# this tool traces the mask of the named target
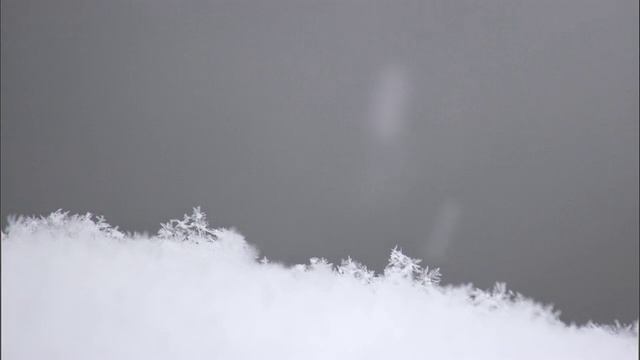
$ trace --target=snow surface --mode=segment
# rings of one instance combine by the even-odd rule
[[[57,212],[45,218],[24,217],[12,220],[3,235],[1,244],[2,268],[2,359],[490,359],[635,359],[638,355],[638,322],[632,326],[564,325],[550,308],[508,291],[499,283],[493,291],[481,291],[470,286],[446,287],[438,285],[439,273],[419,266],[417,261],[394,249],[385,273],[377,275],[350,259],[335,267],[321,259],[312,259],[310,264],[287,267],[258,258],[258,252],[233,230],[207,228],[205,215],[196,208],[193,215],[164,224],[157,236],[123,234],[100,219]]]

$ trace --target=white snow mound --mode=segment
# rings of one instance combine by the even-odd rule
[[[3,359],[392,359],[636,359],[638,355],[638,322],[630,326],[603,326],[592,324],[582,327],[563,324],[552,309],[509,291],[500,283],[492,291],[481,291],[470,286],[452,287],[439,286],[439,270],[419,267],[419,262],[394,249],[385,272],[377,275],[349,258],[336,267],[322,259],[311,259],[310,264],[287,267],[258,259],[258,252],[233,230],[209,228],[204,214],[197,207],[192,215],[165,223],[157,236],[123,234],[100,218],[94,220],[91,214],[79,216],[58,211],[45,218],[23,217],[13,220],[2,235],[1,348]]]

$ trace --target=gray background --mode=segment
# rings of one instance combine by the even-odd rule
[[[235,226],[269,258],[287,263],[304,262],[311,256],[323,256],[334,262],[349,255],[380,271],[394,245],[442,270],[444,283],[472,283],[484,288],[503,280],[513,289],[560,307],[566,321],[634,321],[638,316],[639,159],[638,52],[638,0],[611,1],[316,1],[2,0],[1,136],[2,214],[4,227],[9,214],[46,214],[57,209],[101,214],[124,230],[157,232],[159,224],[202,206],[213,226]]]

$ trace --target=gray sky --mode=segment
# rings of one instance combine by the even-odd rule
[[[471,282],[484,288],[505,280],[510,288],[561,308],[565,321],[634,321],[638,316],[639,170],[638,1],[630,1],[253,1],[62,1],[3,0],[1,58],[1,206],[3,225],[8,214],[46,214],[57,209],[100,214],[127,231],[157,231],[159,224],[201,205],[213,226],[235,226],[269,258],[287,263],[304,262],[311,256],[323,256],[334,262],[349,255],[379,271],[385,265],[392,246],[399,245],[411,256],[425,258],[425,265],[441,266],[444,283]]]

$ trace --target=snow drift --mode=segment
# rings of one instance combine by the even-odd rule
[[[233,230],[209,228],[204,215],[197,207],[192,215],[164,224],[157,236],[123,234],[100,218],[67,214],[59,211],[43,218],[23,217],[12,220],[2,236],[2,358],[7,359],[579,359],[636,359],[638,352],[638,322],[631,326],[604,326],[592,324],[581,327],[563,324],[553,309],[509,291],[501,284],[487,292],[468,286],[439,286],[439,270],[420,267],[419,260],[406,257],[398,248],[392,251],[389,264],[382,274],[376,274],[349,258],[336,267],[323,259],[312,258],[309,264],[286,267],[258,257],[258,251]]]

